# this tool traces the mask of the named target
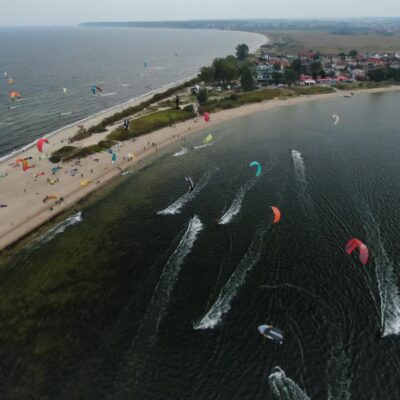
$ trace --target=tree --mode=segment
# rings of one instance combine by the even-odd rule
[[[325,70],[321,69],[320,73],[319,73],[321,77],[322,78],[326,78],[327,74],[326,74]]]
[[[311,65],[311,72],[312,74],[316,73],[319,74],[320,70],[321,72],[322,67],[321,63],[318,61],[313,61]]]
[[[220,58],[215,58],[213,62],[212,67],[214,68],[215,72],[214,76],[217,81],[223,81],[224,79],[224,59]]]
[[[302,63],[300,58],[294,59],[291,65],[291,69],[295,72],[296,76],[296,78],[303,73],[303,68]]]
[[[224,73],[225,78],[224,83],[228,83],[228,84],[233,80],[237,79],[239,76],[237,61],[234,56],[227,56],[224,61],[224,69],[225,75]]]
[[[348,55],[351,57],[353,57],[353,58],[357,56],[358,54],[357,50],[351,50]]]
[[[277,71],[274,71],[272,74],[272,80],[274,84],[278,84],[282,83],[283,77],[282,73]]]
[[[215,79],[215,68],[212,66],[208,67],[205,67],[201,68],[200,73],[200,79],[205,82],[213,82]]]
[[[327,76],[332,77],[332,78],[336,76],[336,74],[334,70],[328,70],[328,72],[326,74]]]
[[[285,68],[283,76],[283,81],[290,86],[294,83],[296,82],[297,77],[296,73],[293,69],[289,68]]]
[[[388,71],[385,69],[380,68],[378,69],[370,70],[368,73],[368,75],[371,81],[372,80],[377,82],[379,81],[383,81],[387,79],[388,79]]]
[[[206,88],[202,88],[198,91],[197,95],[197,99],[200,104],[205,104],[207,102],[208,98],[208,93]]]
[[[236,58],[233,56],[228,56],[225,58],[218,58],[214,59],[213,63],[213,67],[215,71],[215,79],[221,82],[225,85],[238,77],[238,67]]]
[[[243,90],[245,91],[249,91],[254,90],[255,86],[255,84],[253,74],[251,70],[248,66],[246,66],[242,68],[241,73],[241,85]]]
[[[236,56],[239,61],[242,61],[247,58],[247,57],[249,53],[249,49],[247,45],[245,44],[239,44],[236,48]]]

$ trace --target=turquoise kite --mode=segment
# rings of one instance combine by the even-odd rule
[[[248,165],[251,167],[257,167],[256,177],[257,177],[261,174],[262,168],[259,162],[255,161],[253,161]]]

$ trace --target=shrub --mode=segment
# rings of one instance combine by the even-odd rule
[[[107,136],[107,139],[121,141],[127,140],[153,131],[170,125],[174,123],[187,120],[194,117],[194,112],[192,111],[170,109],[149,114],[134,120],[129,129],[130,130],[125,130],[120,127],[116,129]]]
[[[186,106],[182,109],[186,112],[191,113],[193,114],[194,112],[194,108],[192,104],[190,104]]]
[[[302,87],[296,86],[298,87],[292,87],[291,89],[296,93],[302,95],[324,94],[331,93],[335,92],[335,91],[332,87],[328,86],[320,86]]]
[[[64,146],[62,147],[53,153],[49,159],[52,163],[59,163],[62,158],[71,154],[76,150],[77,150],[77,147],[73,146]]]

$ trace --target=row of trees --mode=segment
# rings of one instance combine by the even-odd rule
[[[245,44],[241,44],[236,47],[236,57],[232,55],[222,58],[215,58],[211,66],[201,68],[199,78],[206,83],[219,82],[224,86],[230,85],[235,80],[240,79],[243,90],[247,91],[255,89],[255,84],[252,70],[249,63],[246,61],[249,54],[249,47]]]
[[[369,71],[367,76],[369,80],[372,80],[377,82],[382,81],[389,80],[393,80],[397,82],[400,82],[400,71],[399,69],[391,68],[390,66],[386,66],[388,67],[374,69]]]

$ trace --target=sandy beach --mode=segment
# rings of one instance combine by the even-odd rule
[[[197,118],[141,136],[134,141],[121,142],[117,156],[117,161],[112,163],[110,153],[104,152],[82,159],[77,164],[75,160],[65,164],[53,164],[46,159],[39,158],[40,154],[35,145],[22,153],[0,162],[0,204],[8,206],[0,209],[0,250],[4,249],[25,236],[44,223],[75,204],[76,202],[109,182],[112,178],[120,175],[122,171],[127,170],[162,148],[175,142],[179,146],[187,136],[195,132],[206,129],[209,131],[218,124],[229,120],[280,107],[344,96],[349,93],[345,91],[339,91],[330,94],[306,95],[285,100],[277,99],[261,103],[252,104],[211,114],[209,123],[202,118]],[[76,124],[59,131],[49,139],[49,144],[44,145],[43,154],[49,154],[64,146],[67,139],[75,134],[78,128]],[[98,123],[104,118],[120,110],[120,105],[86,120],[82,124],[87,128]],[[73,145],[81,147],[97,143],[104,138],[114,127],[111,127],[107,132],[96,134]],[[359,90],[355,94],[400,91],[400,85],[382,88]],[[29,165],[36,166],[23,172],[22,167],[15,164],[16,158],[30,158]],[[44,200],[48,196],[53,195],[64,200],[56,204],[56,199]],[[53,174],[51,169],[57,166],[63,167]],[[130,153],[134,155],[133,160],[128,160],[126,156]],[[80,185],[84,180],[89,181],[85,186]],[[144,97],[136,102],[144,101]],[[342,101],[352,101],[347,98]],[[124,107],[131,105],[127,103]]]

